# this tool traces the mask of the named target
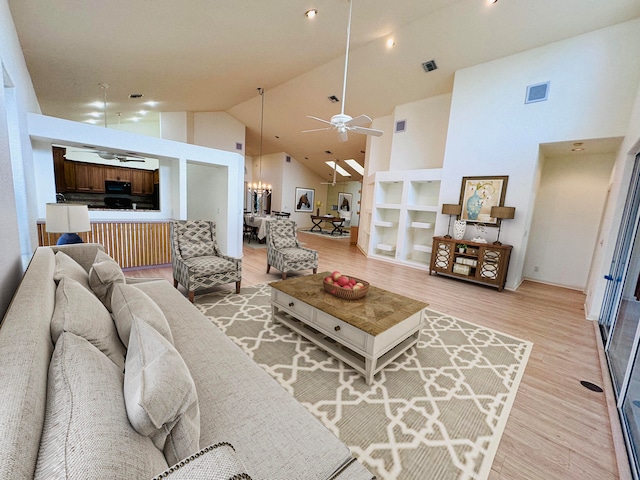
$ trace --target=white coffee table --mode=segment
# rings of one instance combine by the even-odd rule
[[[368,294],[364,299],[349,301],[334,297],[323,290],[322,279],[330,273],[325,273],[291,278],[283,281],[271,283],[271,300],[273,319],[286,326],[352,367],[364,376],[367,384],[372,384],[374,375],[416,343],[425,317],[424,309],[429,305],[370,285]]]

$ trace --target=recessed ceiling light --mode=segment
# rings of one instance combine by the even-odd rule
[[[497,3],[498,0],[487,0],[487,4],[489,4],[489,5]]]
[[[156,101],[148,101],[144,103],[144,104],[151,107],[154,107],[158,105],[158,102]]]
[[[307,11],[306,10],[305,15],[310,19],[315,17],[318,13],[317,9],[311,9]]]
[[[346,159],[345,162],[346,163],[357,172],[361,175],[364,175],[364,168],[354,159]]]
[[[395,40],[393,38],[389,38],[386,43],[387,47],[388,48],[392,48],[395,44]]]
[[[577,148],[574,148],[570,151],[583,151],[584,149],[585,148],[575,147]]]
[[[140,110],[138,113],[141,115],[147,115],[148,111],[144,110]]]
[[[91,117],[97,118],[103,115],[103,113],[101,112],[91,112],[87,115],[93,116]]]
[[[101,108],[104,107],[104,102],[102,101],[97,101],[93,102],[89,105],[97,108]]]

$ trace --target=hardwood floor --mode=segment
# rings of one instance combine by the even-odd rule
[[[347,240],[332,240],[299,232],[299,239],[309,247],[319,250],[319,272],[336,270],[366,279],[372,284],[428,303],[432,309],[533,342],[534,346],[491,471],[490,480],[533,479],[589,479],[606,480],[619,478],[607,408],[605,394],[590,391],[579,383],[583,379],[604,387],[597,349],[597,341],[594,326],[584,318],[583,305],[585,298],[581,292],[526,281],[515,292],[476,285],[440,276],[430,276],[424,271],[367,258]],[[266,249],[245,246],[243,258],[243,286],[280,280],[280,272],[272,268],[271,274],[266,274]],[[127,276],[146,277],[163,277],[172,282],[171,266],[126,271]],[[233,290],[232,284],[218,288]]]

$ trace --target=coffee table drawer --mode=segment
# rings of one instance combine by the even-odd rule
[[[297,299],[275,289],[272,289],[272,297],[275,302],[284,308],[303,317],[304,319],[311,320],[313,309],[311,306]]]
[[[316,311],[315,323],[318,328],[339,341],[364,350],[366,345],[367,334],[363,331],[350,325],[347,323],[321,311]]]

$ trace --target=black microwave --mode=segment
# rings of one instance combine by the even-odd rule
[[[105,183],[105,193],[110,194],[120,194],[131,195],[131,183],[129,182],[116,181],[106,180]]]

